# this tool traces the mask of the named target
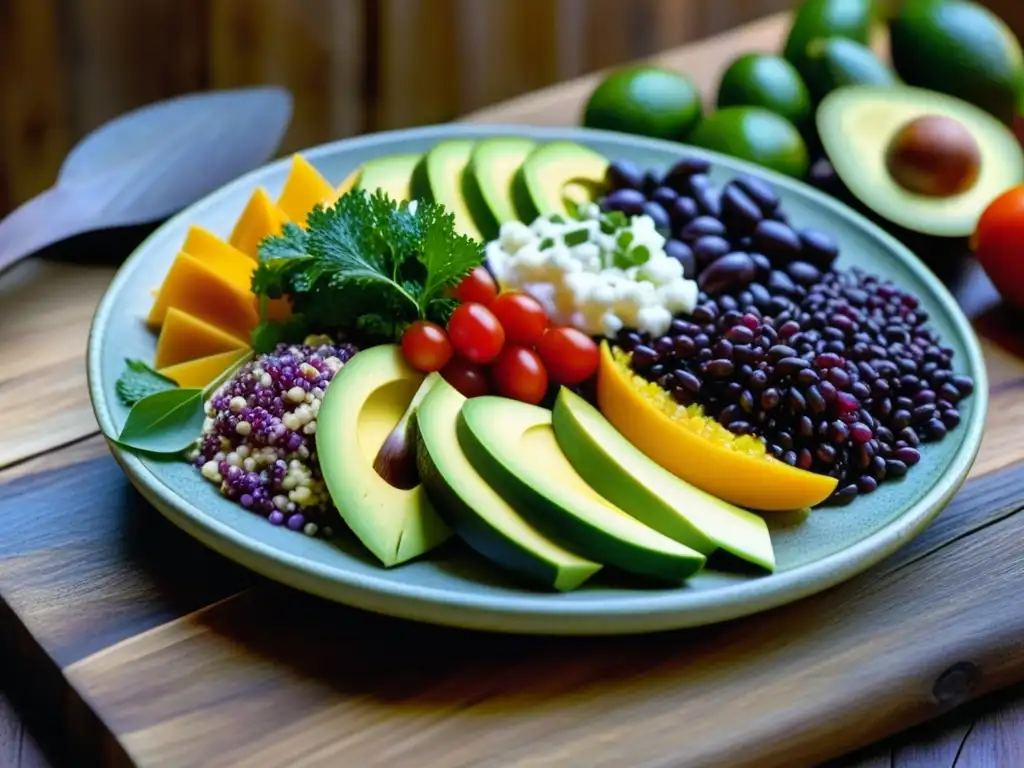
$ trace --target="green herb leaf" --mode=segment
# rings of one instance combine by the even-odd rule
[[[646,263],[650,257],[650,252],[647,247],[642,245],[627,249],[623,249],[617,250],[614,256],[613,262],[615,266],[621,269],[626,269]]]
[[[635,237],[632,231],[627,230],[619,233],[616,239],[616,245],[621,249],[628,249]]]
[[[612,211],[602,215],[600,219],[600,226],[603,233],[608,234],[613,234],[620,229],[628,226],[629,222],[625,215],[619,211]]]
[[[126,365],[125,370],[115,384],[115,391],[122,403],[130,406],[150,395],[159,392],[177,388],[178,384],[171,379],[161,374],[140,360],[126,359]]]
[[[559,214],[554,214],[549,217],[549,222],[556,224],[564,224],[566,220],[564,217]]]
[[[157,454],[178,454],[188,449],[200,436],[205,416],[204,407],[204,389],[180,388],[154,393],[140,400],[133,406],[121,431],[115,441],[122,446],[134,450]]]
[[[581,228],[567,233],[562,237],[566,245],[570,247],[582,244],[588,241],[590,236],[589,230],[585,228]]]
[[[541,251],[550,249],[554,247],[555,243],[554,239],[550,237],[544,237],[541,241],[538,247]]]

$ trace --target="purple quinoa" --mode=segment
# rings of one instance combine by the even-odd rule
[[[317,415],[326,389],[335,374],[358,350],[349,343],[333,344],[325,337],[310,337],[302,344],[278,346],[273,352],[251,360],[213,394],[207,404],[205,425],[192,461],[206,479],[218,485],[222,494],[276,524],[313,536],[330,534],[329,524],[337,517],[325,486],[317,459],[315,439]]]

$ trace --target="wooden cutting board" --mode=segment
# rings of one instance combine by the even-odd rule
[[[0,360],[23,362],[0,366],[0,619],[0,652],[18,699],[31,702],[50,745],[67,749],[71,765],[89,761],[146,766],[604,766],[801,766],[835,757],[1024,677],[1024,560],[1019,555],[1024,533],[1024,364],[1017,319],[991,307],[992,288],[971,268],[949,278],[983,337],[991,384],[990,416],[981,454],[968,483],[931,527],[894,557],[844,586],[775,611],[706,629],[638,637],[592,639],[507,637],[421,626],[358,612],[267,583],[206,550],[169,524],[134,491],[94,431],[82,377],[85,330],[110,269],[40,261],[0,279]],[[694,71],[715,72],[728,52],[773,45],[781,27],[777,21],[675,55]],[[506,122],[573,122],[586,82],[486,116]]]

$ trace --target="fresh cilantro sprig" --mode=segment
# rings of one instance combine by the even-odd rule
[[[259,264],[252,277],[252,290],[259,298],[264,319],[267,299],[290,297],[294,316],[285,324],[262,321],[253,334],[253,346],[258,352],[270,350],[276,343],[300,337],[309,332],[354,332],[385,341],[396,341],[408,324],[420,318],[445,324],[456,304],[445,293],[484,260],[482,244],[456,231],[454,216],[438,203],[424,201],[396,203],[382,190],[372,194],[356,189],[340,197],[329,209],[318,204],[307,218],[306,229],[287,223],[279,236],[266,237],[259,246]]]

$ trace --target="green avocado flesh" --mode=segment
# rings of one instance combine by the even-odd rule
[[[388,568],[424,554],[447,540],[453,533],[436,512],[421,483],[410,489],[400,489],[389,483],[374,470],[374,463],[382,445],[405,413],[424,381],[424,375],[408,366],[398,345],[382,345],[362,350],[338,371],[324,397],[317,419],[316,445],[323,476],[331,498],[345,522],[365,546]]]
[[[464,179],[464,191],[467,198],[480,198],[478,222],[484,236],[489,240],[496,238],[501,225],[507,222],[521,220],[514,203],[513,182],[517,172],[536,145],[532,140],[512,137],[501,137],[478,141],[472,151]]]
[[[719,499],[681,480],[651,460],[627,440],[589,403],[569,390],[562,387],[556,400],[552,417],[554,433],[559,445],[569,461],[587,483],[608,500],[649,527],[706,555],[720,549],[769,571],[775,569],[775,557],[767,525],[763,518]]]
[[[483,396],[469,399],[460,410],[457,428],[459,443],[472,465],[485,481],[524,515],[529,515],[529,521],[546,535],[588,558],[635,574],[675,583],[682,581],[702,568],[705,562],[704,555],[655,531],[613,505],[591,488],[574,469],[558,446],[552,427],[551,411],[502,397]]]
[[[556,214],[569,219],[573,214],[569,207],[594,201],[602,191],[609,161],[604,156],[585,146],[569,141],[554,141],[539,146],[529,154],[523,162],[514,182],[515,204],[524,221],[531,222],[538,216],[550,217]]]
[[[376,158],[367,161],[362,167],[360,176],[356,188],[372,193],[379,189],[387,193],[392,200],[405,201],[412,199],[411,183],[414,170],[421,159],[421,155],[409,154],[396,155]]]
[[[477,240],[482,240],[483,236],[464,190],[464,177],[475,143],[467,139],[450,139],[438,142],[423,158],[414,172],[413,192],[416,196],[432,200],[443,205],[448,212],[454,215],[456,230],[462,234]]]
[[[817,124],[822,144],[837,175],[855,198],[883,218],[915,232],[946,237],[966,236],[973,232],[980,216],[992,200],[1024,179],[1024,155],[1016,138],[1009,128],[981,109],[958,99],[932,91],[907,87],[890,88],[858,85],[835,90],[823,101],[817,113]],[[893,136],[908,122],[927,115],[942,115],[957,120],[976,139],[981,159],[978,178],[972,187],[959,194],[944,198],[919,195],[907,191],[893,179],[886,165],[886,151]]]
[[[417,463],[422,483],[439,512],[469,546],[484,557],[533,583],[562,591],[573,590],[601,569],[600,565],[573,554],[546,538],[527,522],[513,507],[488,485],[470,463],[458,442],[457,431],[458,416],[466,398],[443,379],[434,385],[417,413],[418,437]]]

